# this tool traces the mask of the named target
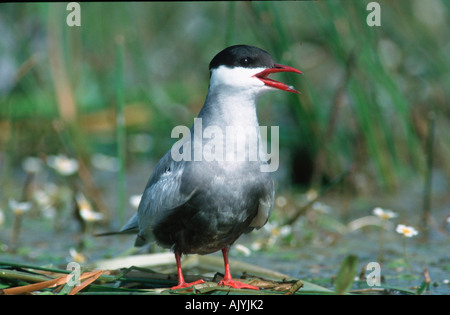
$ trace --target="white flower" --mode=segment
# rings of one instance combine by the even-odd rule
[[[279,230],[279,232],[280,236],[285,237],[291,234],[292,232],[292,227],[289,225],[286,225],[282,226]]]
[[[92,165],[98,169],[101,170],[113,172],[117,172],[119,170],[120,166],[119,160],[115,157],[106,155],[99,153],[97,153],[92,156],[91,161]]]
[[[49,205],[51,204],[51,200],[49,195],[43,190],[42,190],[38,189],[40,190],[35,190],[33,193],[33,199],[40,207],[44,207]]]
[[[81,208],[80,210],[80,214],[84,221],[93,222],[102,220],[103,218],[103,214],[98,212],[95,212],[90,209],[86,208]]]
[[[379,207],[377,207],[373,209],[373,214],[379,217],[384,220],[385,220],[397,217],[397,214],[394,212],[390,210],[383,209]]]
[[[317,199],[318,195],[318,192],[317,191],[313,189],[309,189],[306,193],[306,197],[307,201],[311,201]]]
[[[21,215],[26,212],[30,210],[31,206],[31,203],[29,202],[19,202],[13,199],[9,199],[8,205],[9,203],[9,208],[12,210],[15,215]]]
[[[243,245],[239,244],[236,244],[235,249],[237,251],[241,253],[245,256],[247,257],[251,255],[251,250],[247,247]]]
[[[56,213],[56,209],[54,208],[52,199],[50,195],[46,191],[42,190],[38,189],[40,190],[35,190],[33,193],[33,199],[35,202],[39,207],[44,217],[49,219],[54,218]]]
[[[28,173],[38,173],[42,168],[42,163],[41,159],[34,157],[26,157],[22,162],[22,166],[24,170]]]
[[[92,222],[99,221],[103,219],[103,214],[98,212],[95,212],[92,207],[92,206],[82,193],[78,193],[76,197],[76,199],[80,215],[82,219],[88,222]]]
[[[86,261],[86,255],[85,257],[82,253],[76,252],[78,251],[74,248],[70,248],[69,252],[71,257],[74,261],[74,262],[81,263],[85,263]]]
[[[275,205],[276,203],[277,207],[282,208],[287,205],[287,199],[283,196],[278,196],[275,200]]]
[[[404,236],[408,237],[412,237],[418,235],[418,231],[413,227],[409,226],[406,226],[402,224],[398,224],[396,228],[396,232],[403,235]]]
[[[142,194],[138,195],[132,195],[129,200],[130,204],[135,208],[137,209],[139,206],[140,202],[142,198]]]
[[[47,163],[50,167],[54,169],[60,174],[64,176],[68,176],[73,174],[78,171],[79,167],[79,162],[75,159],[71,159],[66,156],[62,154],[54,156],[53,155],[48,157],[47,159]]]
[[[256,241],[251,244],[251,249],[254,251],[258,251],[262,249],[263,245],[261,241],[259,240]]]

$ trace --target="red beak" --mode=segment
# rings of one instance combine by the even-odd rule
[[[296,93],[300,93],[292,87],[280,82],[276,81],[272,79],[268,78],[268,75],[272,73],[283,72],[292,72],[296,73],[303,74],[302,72],[292,67],[284,65],[276,64],[274,64],[274,67],[266,69],[261,72],[254,75],[256,77],[262,81],[265,85],[289,92]]]

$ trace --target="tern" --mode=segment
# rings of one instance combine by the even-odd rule
[[[266,159],[249,159],[249,150],[256,149],[246,143],[243,159],[217,159],[193,157],[196,149],[207,146],[212,137],[204,137],[203,133],[208,127],[217,133],[231,127],[255,128],[258,144],[261,140],[256,108],[259,97],[270,90],[280,90],[299,94],[293,87],[267,77],[271,74],[281,72],[303,73],[298,70],[288,66],[275,63],[270,54],[263,49],[246,45],[235,45],[222,50],[209,63],[210,79],[208,92],[203,106],[197,118],[202,122],[200,130],[192,127],[193,137],[183,140],[181,150],[191,150],[190,159],[174,158],[173,150],[169,150],[156,165],[145,188],[136,214],[130,218],[117,234],[137,233],[135,246],[140,246],[155,241],[162,247],[169,248],[174,252],[178,271],[178,284],[171,289],[185,288],[204,282],[203,280],[186,283],[183,276],[180,259],[183,254],[208,254],[221,250],[223,254],[225,273],[219,285],[245,289],[258,289],[258,287],[234,280],[231,275],[228,257],[230,246],[244,233],[248,233],[265,225],[273,208],[274,196],[274,185],[270,172],[262,171],[261,166],[268,164]],[[236,146],[225,145],[221,147],[212,148],[210,152],[216,153],[222,150],[227,150],[225,157],[235,157]],[[243,139],[246,135],[238,134],[238,138]]]

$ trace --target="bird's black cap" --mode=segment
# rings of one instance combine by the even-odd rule
[[[215,56],[210,63],[209,68],[211,70],[217,68],[222,65],[232,68],[234,67],[257,68],[263,67],[264,68],[270,68],[274,66],[274,61],[270,54],[264,50],[253,46],[243,45],[235,45],[224,49]]]

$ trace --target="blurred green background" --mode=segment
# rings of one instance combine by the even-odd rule
[[[351,218],[369,214],[374,206],[393,207],[412,223],[418,225],[431,214],[439,224],[449,215],[450,139],[450,66],[450,2],[437,0],[377,1],[381,8],[381,26],[369,27],[366,22],[368,1],[264,2],[223,2],[81,3],[81,27],[68,27],[66,3],[10,3],[0,5],[0,205],[6,218],[0,230],[1,241],[7,243],[14,216],[7,211],[9,198],[25,201],[31,198],[27,172],[23,170],[22,163],[26,157],[39,157],[44,163],[49,155],[64,154],[79,161],[80,171],[69,180],[48,172],[35,178],[35,187],[50,181],[82,191],[112,226],[117,227],[135,210],[127,204],[129,196],[141,193],[155,163],[174,143],[169,134],[175,125],[191,125],[205,98],[209,81],[208,63],[215,54],[231,44],[247,44],[260,47],[271,53],[276,61],[300,69],[305,75],[279,74],[280,79],[298,89],[303,94],[269,93],[260,100],[258,111],[261,126],[280,126],[280,169],[275,173],[278,195],[286,196],[289,209],[281,202],[276,206],[275,219],[297,213],[299,206],[292,202],[297,194],[314,191],[320,197],[329,191],[334,199],[329,203],[338,221],[344,224]],[[123,126],[118,119],[123,114],[125,119]]]

